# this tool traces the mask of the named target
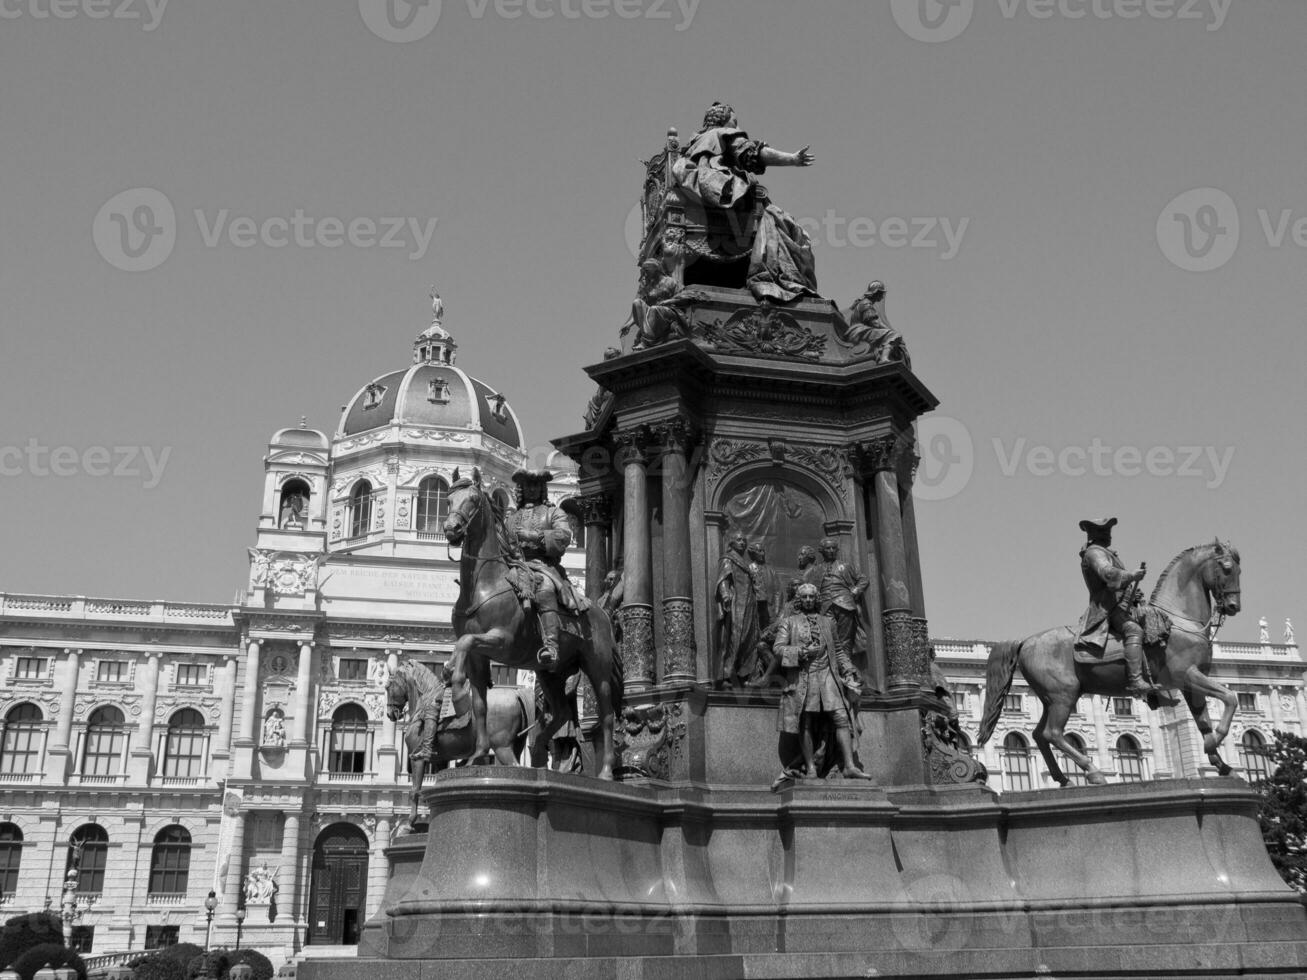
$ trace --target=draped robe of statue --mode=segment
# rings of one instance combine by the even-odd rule
[[[721,560],[715,591],[719,601],[719,615],[718,632],[721,654],[720,678],[748,680],[757,670],[757,648],[760,636],[757,590],[746,559],[730,550]],[[722,601],[727,595],[730,599],[729,606]]]
[[[672,170],[683,196],[691,203],[700,203],[705,209],[729,212],[729,221],[740,239],[753,232],[753,242],[746,283],[756,299],[788,304],[804,295],[818,296],[811,242],[808,235],[791,216],[768,201],[760,219],[755,221],[752,210],[759,188],[756,177],[767,170],[760,153],[766,144],[750,139],[744,131],[723,126],[703,130],[685,147]]]

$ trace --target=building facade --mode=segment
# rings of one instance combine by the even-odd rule
[[[77,856],[76,902],[67,908],[76,944],[91,955],[135,951],[179,941],[258,947],[278,962],[308,944],[349,945],[381,901],[386,875],[384,854],[410,795],[402,727],[387,719],[380,677],[406,658],[437,667],[452,650],[451,610],[458,593],[457,570],[441,530],[454,477],[475,467],[501,505],[512,504],[512,472],[526,463],[553,468],[550,498],[557,502],[577,492],[574,467],[556,456],[533,458],[506,397],[456,366],[456,341],[443,327],[443,306],[433,294],[433,323],[414,340],[411,364],[375,377],[348,401],[332,436],[299,426],[275,432],[264,456],[264,481],[248,581],[232,605],[0,594],[0,918],[61,905],[65,873]],[[1086,697],[1070,729],[1106,771],[1128,780],[1202,774],[1205,763],[1191,720],[1174,710],[1150,713],[1134,702]],[[1215,674],[1239,692],[1241,702],[1228,752],[1254,776],[1272,729],[1307,730],[1302,660],[1295,644],[1218,644]],[[1029,739],[1039,705],[1018,678],[995,736],[979,753],[999,790],[1037,788],[1052,784]],[[937,659],[952,682],[963,731],[974,743],[983,697],[987,643],[936,640]],[[584,527],[577,525],[566,566],[580,586],[585,579]],[[218,901],[210,922],[204,903],[211,890]]]

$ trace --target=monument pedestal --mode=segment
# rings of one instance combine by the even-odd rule
[[[1256,818],[1257,795],[1235,779],[1191,780],[1005,794],[1001,799],[981,785],[899,789],[841,780],[788,783],[779,790],[664,783],[609,784],[541,769],[477,768],[441,771],[425,797],[433,816],[421,866],[414,872],[417,839],[390,848],[396,871],[385,914],[371,922],[357,961],[303,963],[303,980],[417,980],[432,977],[681,977],[1015,977],[1300,976],[1307,971],[1307,912],[1277,876],[1264,850]]]

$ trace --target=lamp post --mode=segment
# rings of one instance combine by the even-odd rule
[[[205,900],[204,905],[206,912],[206,934],[205,953],[209,952],[210,944],[212,922],[218,902],[215,891],[211,890]]]
[[[246,915],[246,908],[242,905],[236,909],[235,915],[237,926],[236,950],[240,949],[243,925]]]

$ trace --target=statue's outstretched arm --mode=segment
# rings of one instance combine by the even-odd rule
[[[783,152],[769,146],[764,146],[760,153],[759,158],[763,164],[769,167],[783,167],[787,166],[804,167],[811,166],[815,159],[808,146],[794,153]]]

